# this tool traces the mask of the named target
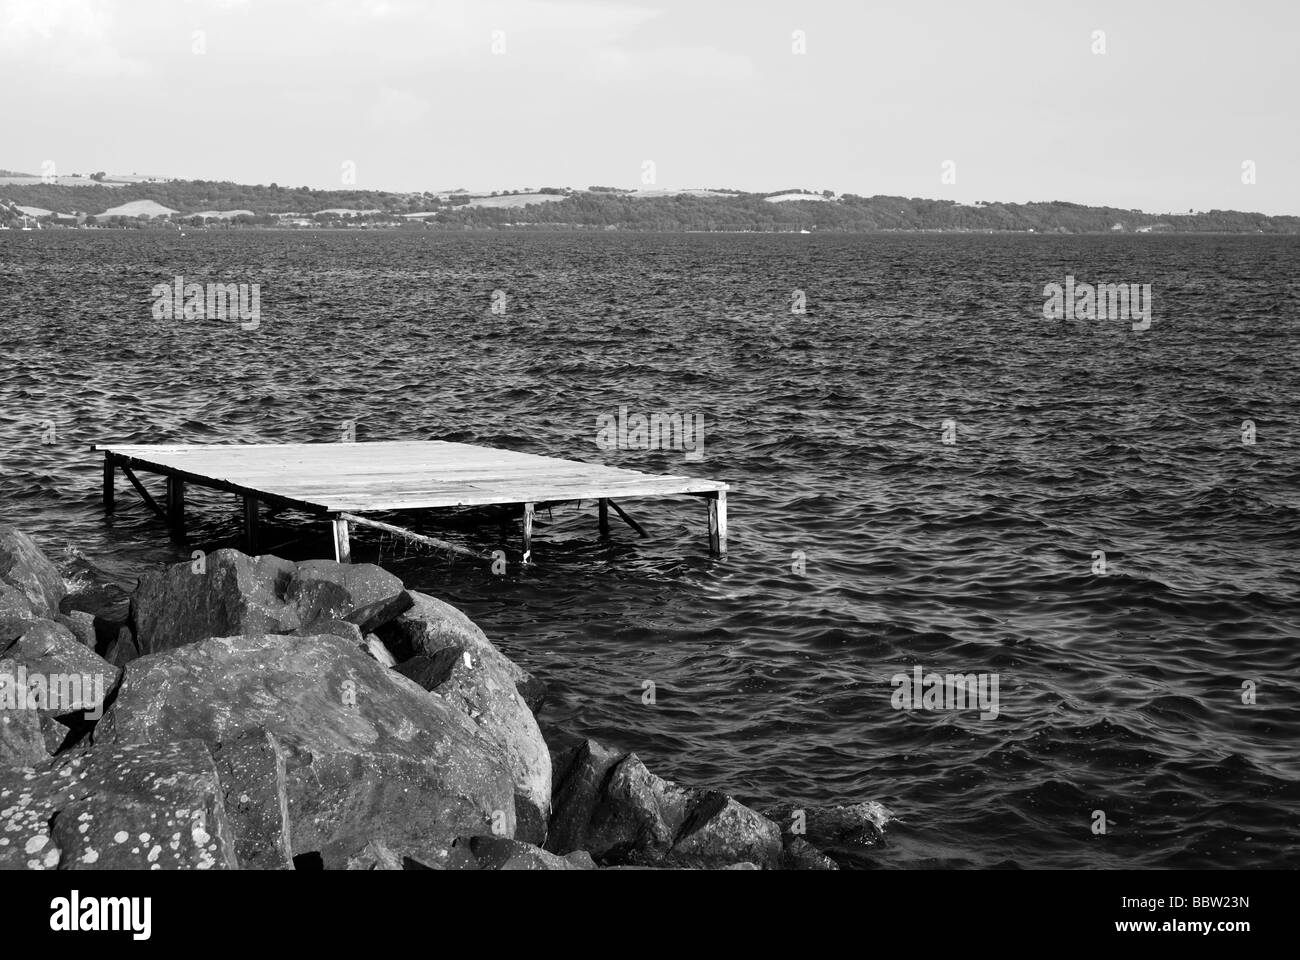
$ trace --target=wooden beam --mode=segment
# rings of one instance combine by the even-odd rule
[[[645,530],[634,520],[612,499],[608,499],[608,502],[613,508],[620,518],[637,532],[643,538],[648,536]]]
[[[251,555],[255,555],[257,550],[259,526],[259,502],[256,497],[245,495],[243,499],[243,515],[244,551]]]
[[[726,491],[719,491],[708,498],[708,510],[710,551],[712,556],[720,558],[726,556],[727,550],[727,536]]]
[[[340,513],[339,518],[348,522],[374,528],[394,535],[403,537],[442,550],[477,560],[490,560],[491,558],[459,545],[450,542],[416,533],[399,526],[348,513]]]
[[[122,471],[127,478],[149,507],[165,522],[168,520],[167,515],[152,496],[135,475],[129,467],[123,464]]]
[[[608,498],[600,498],[598,502],[599,532],[603,536],[607,536],[609,532],[608,503]]]
[[[535,504],[527,501],[524,505],[523,530],[523,556],[522,563],[526,565],[531,563],[531,552],[533,528],[535,513]]]
[[[335,555],[336,561],[340,563],[351,563],[349,520],[343,516],[334,516],[332,520]]]
[[[105,453],[103,468],[103,501],[106,512],[112,512],[115,508],[115,476],[116,462],[113,454]]]
[[[185,533],[185,481],[179,477],[167,476],[167,501],[168,523],[177,539],[183,537]]]

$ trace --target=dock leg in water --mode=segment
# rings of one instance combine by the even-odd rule
[[[112,512],[115,507],[115,463],[111,455],[106,454],[103,466],[103,501],[106,512]]]
[[[336,561],[340,563],[351,563],[350,544],[350,530],[349,521],[340,517],[334,517],[332,521],[335,556]]]
[[[523,556],[522,563],[526,565],[531,563],[531,553],[533,526],[535,514],[535,503],[529,502],[524,504],[523,535]]]
[[[245,495],[243,502],[244,550],[250,555],[256,555],[258,536],[259,507],[258,500],[254,497]]]
[[[708,497],[710,552],[712,556],[721,558],[726,556],[727,546],[726,491],[719,491]]]
[[[602,536],[609,536],[608,498],[599,498],[598,505],[599,531]]]
[[[168,523],[175,538],[179,539],[185,536],[185,481],[175,476],[168,476],[167,481],[167,503]]]

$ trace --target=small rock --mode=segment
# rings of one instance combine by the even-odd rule
[[[836,862],[801,837],[783,834],[783,850],[781,864],[783,869],[792,870],[838,870],[839,866]]]
[[[48,759],[50,755],[42,729],[42,719],[35,710],[3,707],[4,696],[0,694],[0,766],[29,766]]]
[[[475,836],[470,839],[470,849],[477,861],[479,869],[490,870],[564,870],[585,869],[578,864],[523,841],[492,836]]]
[[[599,868],[588,851],[574,851],[564,855],[564,859],[568,861],[575,869],[584,870],[594,870]]]
[[[140,652],[136,644],[130,626],[123,625],[118,630],[116,637],[109,645],[105,653],[105,659],[111,664],[119,668],[123,668],[140,656]]]
[[[397,662],[380,639],[374,634],[367,634],[364,643],[365,652],[383,666],[391,669],[397,666]]]

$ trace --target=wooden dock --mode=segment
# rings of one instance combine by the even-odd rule
[[[114,509],[116,471],[120,470],[145,501],[177,534],[183,534],[186,484],[233,493],[243,499],[245,549],[257,550],[259,504],[305,511],[332,522],[336,560],[350,562],[350,529],[355,525],[373,527],[458,553],[479,557],[479,553],[364,516],[369,513],[486,505],[523,505],[523,562],[530,562],[535,511],[538,505],[590,500],[596,502],[601,533],[607,533],[609,506],[644,537],[644,531],[613,499],[690,495],[707,500],[710,552],[719,557],[726,555],[726,483],[679,476],[658,476],[602,465],[443,441],[272,444],[99,444],[91,448],[104,454],[103,493],[106,510]],[[137,471],[166,477],[165,506],[161,506],[138,478]]]

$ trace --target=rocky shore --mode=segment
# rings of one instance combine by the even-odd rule
[[[723,793],[679,785],[656,776],[635,755],[589,739],[547,744],[535,718],[545,698],[545,684],[506,657],[463,612],[433,597],[418,593],[378,566],[249,556],[229,549],[144,573],[122,616],[68,592],[62,574],[26,533],[0,524],[0,869],[592,869],[611,868],[832,869],[878,842],[883,812],[877,805],[757,812]]]

